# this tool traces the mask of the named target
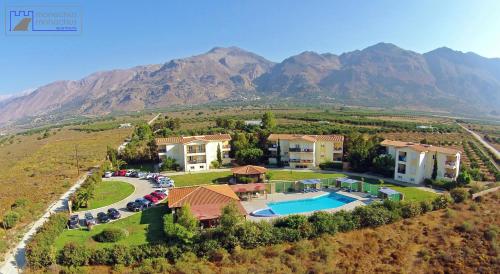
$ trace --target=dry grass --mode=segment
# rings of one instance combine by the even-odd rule
[[[0,146],[0,217],[6,212],[17,199],[24,199],[27,203],[22,209],[22,217],[20,222],[15,228],[8,231],[0,230],[0,254],[4,252],[6,247],[12,244],[26,225],[33,221],[41,215],[45,209],[72,185],[78,177],[75,156],[75,146],[78,146],[80,171],[84,172],[92,167],[100,164],[104,159],[107,145],[118,146],[126,136],[131,133],[131,129],[118,129],[92,133],[85,133],[67,129],[52,130],[50,137],[38,140],[39,134],[28,136],[19,136],[15,138],[13,143]]]

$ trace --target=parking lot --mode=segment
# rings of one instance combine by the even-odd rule
[[[80,226],[84,226],[84,217],[85,213],[90,212],[94,218],[97,218],[97,214],[100,212],[104,212],[106,213],[109,208],[114,208],[118,210],[121,214],[121,218],[125,218],[138,212],[127,211],[126,205],[130,202],[149,194],[154,191],[160,189],[152,180],[148,180],[144,178],[138,178],[128,177],[118,176],[120,177],[103,178],[103,182],[117,180],[129,183],[134,186],[135,190],[131,195],[126,198],[122,200],[107,206],[91,210],[86,211],[74,212],[70,215],[78,215],[80,220]]]

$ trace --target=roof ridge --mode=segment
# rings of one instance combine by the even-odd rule
[[[230,188],[232,192],[232,189],[227,185],[202,185],[204,186],[200,186],[208,190],[218,194],[232,199],[236,198],[228,195],[227,195],[224,193],[219,192],[214,190],[215,189],[211,189],[208,187],[218,187],[225,186],[229,187],[229,190]],[[238,199],[239,201],[239,198]]]

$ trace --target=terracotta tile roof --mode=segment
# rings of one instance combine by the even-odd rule
[[[246,215],[246,212],[242,206],[237,195],[235,193],[228,185],[207,185],[205,186],[198,186],[178,188],[174,188],[169,192],[168,203],[169,207],[174,208],[180,207],[185,204],[190,204],[192,213],[200,220],[219,218],[220,216],[222,208],[232,202],[235,203],[242,215]]]
[[[203,186],[199,186],[176,188],[172,189],[169,193],[168,202],[169,207],[180,207],[186,203],[188,203],[192,206],[199,205],[215,204],[223,202],[227,202],[233,200],[239,201],[238,197],[231,188],[227,185],[207,185]]]
[[[160,138],[156,138],[156,142],[158,145],[173,144],[184,144],[189,143],[193,141],[202,141],[206,142],[215,141],[227,141],[231,140],[231,136],[228,134],[214,134],[216,135],[212,135],[190,136],[180,136],[172,137]]]
[[[383,146],[392,146],[400,148],[404,148],[403,147],[412,149],[416,151],[423,152],[438,152],[446,154],[452,154],[454,155],[461,152],[459,150],[450,148],[440,147],[424,144],[420,144],[411,142],[407,142],[390,140],[385,140],[381,142],[382,147]]]
[[[267,172],[267,170],[265,167],[250,165],[245,165],[247,166],[243,166],[232,168],[231,170],[233,174],[248,175],[254,175],[263,174]]]
[[[240,184],[230,185],[231,188],[234,192],[239,193],[260,191],[265,190],[265,184],[261,183],[251,183],[247,184]]]
[[[289,134],[270,134],[269,138],[267,139],[271,141],[284,140],[303,140],[311,142],[321,141],[342,142],[344,141],[344,136],[340,135],[311,135]]]

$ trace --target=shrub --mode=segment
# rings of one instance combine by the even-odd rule
[[[434,199],[432,203],[434,210],[443,209],[447,207],[453,201],[450,195],[446,193],[445,193],[441,195],[440,195]]]
[[[101,232],[93,237],[95,241],[102,242],[116,242],[121,240],[127,237],[129,233],[125,230],[120,228],[106,228]]]
[[[94,265],[108,265],[112,263],[111,256],[111,250],[108,248],[100,248],[90,251],[89,264]]]
[[[411,201],[413,202],[408,202],[404,203],[401,210],[402,210],[402,217],[405,218],[409,218],[417,216],[421,214],[421,207],[419,203],[415,202]]]
[[[468,222],[463,222],[459,227],[458,225],[458,230],[462,232],[469,232],[473,231],[474,227],[473,224],[472,224]]]
[[[55,251],[52,246],[56,238],[62,233],[66,226],[67,222],[67,218],[66,213],[61,212],[50,216],[48,220],[37,232],[26,246],[26,258],[28,266],[35,269],[46,267],[55,263],[56,261]]]
[[[135,262],[131,254],[131,250],[129,246],[119,245],[114,245],[112,249],[111,250],[111,260],[112,264],[120,264],[129,265]]]
[[[486,240],[491,241],[495,240],[497,237],[498,233],[500,229],[496,226],[494,225],[490,225],[488,229],[484,232],[484,236]]]
[[[452,190],[451,189],[450,194],[456,204],[457,203],[463,202],[468,199],[470,195],[468,189],[464,188],[456,188]]]
[[[59,260],[58,258],[59,264],[70,266],[80,266],[87,265],[89,262],[91,254],[89,249],[84,246],[73,243],[67,243],[64,247],[59,254]]]
[[[338,230],[338,225],[334,218],[332,214],[327,213],[325,212],[320,211],[313,213],[308,219],[308,220],[311,224],[315,232],[315,234],[324,234],[322,233],[335,234]]]
[[[10,229],[14,227],[16,225],[20,218],[20,214],[14,211],[8,211],[3,217],[2,221],[2,225],[4,228],[5,229]]]
[[[389,223],[392,219],[391,212],[384,207],[376,204],[368,206],[361,207],[357,207],[353,212],[354,215],[359,216],[360,222],[360,227],[375,227],[383,225]]]
[[[319,164],[320,169],[324,170],[335,169],[342,169],[343,167],[342,163],[336,163],[329,161],[324,162]]]
[[[433,205],[431,201],[428,200],[424,200],[420,202],[421,212],[424,213],[429,212],[433,210]]]

